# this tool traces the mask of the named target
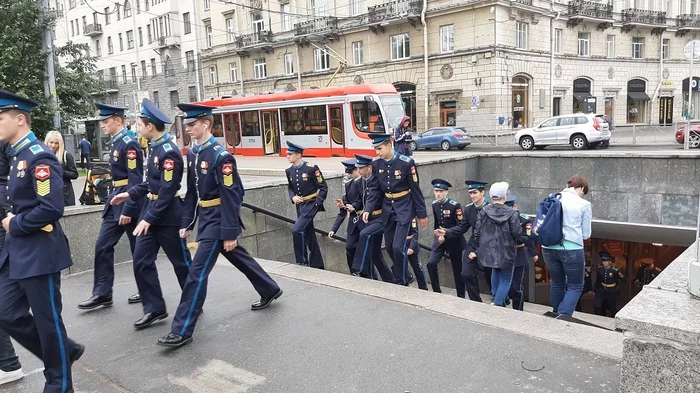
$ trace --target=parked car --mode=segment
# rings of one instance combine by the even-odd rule
[[[443,150],[448,150],[452,148],[464,149],[467,146],[471,144],[471,137],[465,129],[460,127],[433,127],[422,133],[413,136],[413,140],[410,142],[413,150],[422,149],[439,148]]]
[[[563,115],[552,117],[531,128],[527,128],[519,131],[514,136],[515,142],[524,150],[530,150],[534,148],[541,149],[551,145],[566,145],[571,144],[573,148],[578,150],[588,148],[594,148],[604,141],[609,141],[611,135],[608,123],[597,117],[591,114],[575,113],[577,114]]]
[[[694,148],[700,147],[700,124],[691,124],[690,129],[690,136],[688,141],[689,147]],[[675,135],[676,142],[680,144],[684,144],[685,132],[685,125],[680,126]]]

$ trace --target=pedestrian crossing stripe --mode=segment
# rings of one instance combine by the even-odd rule
[[[42,197],[47,196],[50,192],[50,179],[46,179],[48,180],[40,181],[38,179],[36,183],[37,187],[37,194]]]

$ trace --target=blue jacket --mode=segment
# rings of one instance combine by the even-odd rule
[[[145,221],[152,225],[180,227],[182,214],[182,200],[177,194],[180,187],[184,169],[184,163],[181,153],[170,140],[169,136],[166,132],[164,135],[152,141],[152,153],[148,161],[146,181],[139,185],[132,188],[128,191],[132,200],[136,201],[140,200],[150,193],[151,197],[146,199],[146,204],[142,211],[140,219]]]
[[[10,279],[20,279],[56,273],[73,265],[68,242],[59,223],[64,211],[62,168],[53,152],[30,132],[12,146],[15,153],[9,175],[8,194],[12,204],[10,210],[16,216],[10,220],[10,231],[7,235],[4,247],[0,256],[0,269],[8,262]]]
[[[114,186],[111,191],[108,200],[110,200],[116,195],[122,192],[126,192],[130,189],[143,183],[144,179],[143,172],[143,152],[137,141],[128,130],[124,129],[111,138],[112,146],[110,152],[110,170]],[[103,219],[108,211],[112,210],[113,214],[113,220],[118,222],[120,215],[129,216],[137,220],[146,201],[142,198],[136,201],[132,200],[120,205],[114,206],[107,203],[103,211]],[[123,185],[119,185],[121,182],[127,182]]]
[[[91,146],[90,142],[85,139],[82,139],[79,143],[80,150],[82,155],[89,155],[91,147]]]

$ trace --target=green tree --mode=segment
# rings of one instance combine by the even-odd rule
[[[95,108],[92,104],[90,98],[92,93],[101,92],[105,89],[102,81],[96,77],[97,69],[96,58],[89,55],[89,46],[85,44],[76,44],[69,41],[65,46],[55,49],[56,62],[56,83],[62,124],[72,123],[76,119],[89,117],[95,114]],[[59,58],[63,60],[63,64],[59,66]]]

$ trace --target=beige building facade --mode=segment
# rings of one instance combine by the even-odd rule
[[[684,55],[684,46],[700,34],[700,15],[695,0],[614,0],[610,2],[517,0],[513,1],[474,0],[399,0],[385,3],[371,0],[254,0],[235,4],[213,0],[197,0],[204,99],[366,83],[393,83],[402,95],[406,111],[419,131],[433,126],[456,125],[474,132],[534,125],[553,115],[580,112],[609,114],[615,125],[636,124],[671,124],[683,120],[687,103],[689,62]],[[690,108],[691,116],[700,117],[700,83],[689,83],[695,92]]]

